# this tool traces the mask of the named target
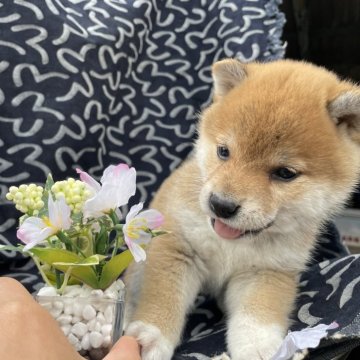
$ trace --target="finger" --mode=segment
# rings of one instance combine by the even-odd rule
[[[122,336],[117,342],[111,350],[109,354],[103,360],[141,360],[140,353],[140,347],[136,340],[132,337],[126,336]]]
[[[0,277],[0,302],[2,305],[7,302],[19,301],[32,302],[34,301],[32,297],[29,293],[20,282],[12,278],[6,277]]]

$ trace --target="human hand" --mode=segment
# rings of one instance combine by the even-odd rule
[[[15,280],[10,278],[0,277],[0,317],[2,325],[0,328],[0,360],[18,360],[22,359],[33,360],[85,360],[75,350],[70,344],[56,322],[47,311],[40,306],[20,283]],[[102,360],[141,360],[140,351],[140,347],[134,338],[128,336],[124,336],[114,345],[109,354]]]
[[[119,339],[110,352],[103,360],[141,360],[140,351],[140,346],[133,337],[128,336],[124,336]]]
[[[20,283],[15,280],[10,278],[0,277],[0,318],[1,322],[0,333],[0,360],[19,360],[23,359],[32,360],[82,360],[83,358],[75,351],[66,338],[57,323],[46,310],[40,306]]]

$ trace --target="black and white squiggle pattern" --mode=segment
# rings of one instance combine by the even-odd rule
[[[16,211],[4,199],[10,185],[31,182],[42,183],[50,171],[56,180],[74,176],[76,167],[81,167],[97,178],[107,165],[122,162],[135,166],[138,171],[138,192],[135,200],[149,201],[153,193],[165,177],[184,159],[191,149],[195,131],[196,113],[210,101],[211,83],[210,67],[213,62],[225,57],[236,57],[245,61],[277,59],[285,53],[280,38],[284,17],[278,10],[279,0],[165,0],[0,0],[0,242],[14,242]],[[16,256],[9,252],[7,258]]]

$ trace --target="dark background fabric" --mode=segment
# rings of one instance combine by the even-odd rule
[[[174,1],[64,1],[39,0],[30,2],[1,1],[0,14],[0,237],[1,243],[16,242],[15,231],[18,214],[12,205],[4,199],[9,186],[32,182],[42,184],[50,171],[56,181],[75,175],[75,168],[80,167],[99,179],[104,167],[124,161],[138,170],[138,192],[132,201],[150,201],[154,192],[169,174],[190,152],[194,136],[197,113],[210,102],[211,90],[211,63],[226,57],[236,57],[245,61],[256,60],[273,60],[283,56],[284,48],[280,38],[285,16],[277,9],[277,1],[194,1],[190,2]],[[1,263],[18,257],[12,253],[0,256]]]

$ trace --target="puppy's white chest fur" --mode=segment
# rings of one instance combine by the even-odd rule
[[[196,271],[200,273],[205,291],[207,291],[216,296],[219,292],[223,291],[226,284],[232,276],[240,276],[244,278],[260,271],[293,271],[299,268],[303,268],[307,258],[307,252],[302,257],[300,249],[292,249],[293,242],[291,240],[287,242],[288,247],[284,248],[282,245],[286,238],[280,234],[272,234],[270,233],[259,235],[255,238],[248,236],[239,239],[231,240],[220,239],[216,234],[211,227],[209,219],[205,216],[198,216],[188,209],[181,215],[185,218],[182,220],[184,240],[193,251],[193,256]]]

